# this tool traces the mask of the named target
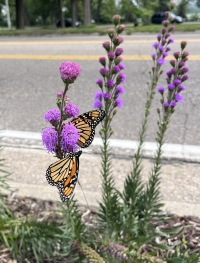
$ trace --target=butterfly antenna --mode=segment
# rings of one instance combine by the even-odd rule
[[[89,210],[90,208],[90,207],[87,200],[82,187],[79,181],[78,182],[78,183],[80,186],[84,196],[86,202],[87,204]]]

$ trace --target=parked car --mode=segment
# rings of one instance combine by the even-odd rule
[[[164,12],[160,12],[156,13],[152,16],[151,21],[154,24],[161,24],[163,20],[166,20],[167,18]],[[176,16],[175,14],[171,13],[170,14],[171,18],[172,16],[172,21],[170,22],[175,23],[181,23],[185,20],[180,16]]]
[[[65,19],[65,27],[71,27],[72,25],[72,19],[68,18],[69,19]],[[75,26],[78,27],[82,24],[80,21],[76,21],[78,22],[75,22]],[[61,20],[59,20],[56,24],[57,27],[61,27]]]

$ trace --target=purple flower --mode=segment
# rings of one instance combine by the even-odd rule
[[[183,75],[181,80],[183,81],[181,82],[188,80],[189,76],[188,78],[188,75]]]
[[[116,48],[115,53],[116,58],[117,57],[121,55],[122,53],[123,55],[124,50],[121,48]]]
[[[164,26],[168,26],[170,22],[168,21],[170,20],[163,20],[162,23]]]
[[[76,104],[70,104],[70,103],[65,106],[65,111],[67,115],[69,118],[74,117],[75,117],[79,114],[79,110]]]
[[[117,77],[117,84],[124,83],[126,79],[126,77],[123,73],[119,73],[119,75]]]
[[[180,56],[180,52],[174,52],[173,54],[176,59],[178,59]]]
[[[114,36],[113,39],[113,44],[116,46],[121,45],[119,44],[123,43],[124,39],[122,37],[118,36]]]
[[[171,91],[172,90],[175,88],[174,84],[170,83],[169,85],[168,83],[168,87]]]
[[[67,153],[68,152],[73,152],[77,151],[78,147],[77,144],[79,137],[80,136],[77,128],[71,123],[66,123],[68,124],[65,124],[62,130],[61,135],[61,147],[63,151]]]
[[[157,91],[162,94],[164,93],[165,88],[161,86],[157,88]]]
[[[164,51],[164,47],[163,46],[159,46],[159,48],[158,48],[160,52],[163,52]]]
[[[116,95],[118,96],[124,93],[124,88],[120,86],[117,86],[115,92]]]
[[[186,73],[190,70],[186,67],[185,67],[181,69],[181,72],[185,74]]]
[[[159,65],[163,65],[165,63],[165,59],[163,58],[159,58],[157,61],[158,66]]]
[[[181,61],[180,61],[178,65],[179,68],[181,68],[185,66],[185,62]]]
[[[184,91],[185,89],[186,88],[182,85],[180,85],[179,88],[180,91]]]
[[[170,35],[170,33],[166,33],[165,36],[166,40]]]
[[[162,46],[164,46],[166,44],[167,40],[165,39],[163,39],[162,42]]]
[[[80,73],[81,69],[81,67],[77,64],[73,62],[63,62],[60,67],[60,69],[59,67],[61,77],[65,83],[73,83]]]
[[[45,116],[44,116],[46,121],[52,123],[50,124],[58,123],[60,120],[61,115],[59,110],[57,109],[53,109],[49,110],[46,114],[45,112]]]
[[[171,72],[173,75],[176,73],[176,69],[174,68],[173,69],[172,67]]]
[[[163,52],[162,54],[163,58],[164,58],[168,56],[168,53],[167,52]]]
[[[96,84],[98,84],[101,89],[103,85],[103,83],[102,79],[98,79],[96,82]]]
[[[170,79],[172,75],[172,74],[171,70],[170,70],[166,72],[166,74]]]
[[[152,48],[153,46],[156,50],[159,46],[159,43],[158,42],[154,42],[152,45]]]
[[[98,91],[97,93],[96,91],[94,98],[100,100],[102,99],[103,95],[102,91]]]
[[[115,53],[113,52],[109,52],[108,55],[109,60],[112,61],[113,61],[115,57]]]
[[[161,30],[162,34],[164,34],[167,30],[166,26],[165,28],[164,26]]]
[[[168,106],[169,108],[169,103],[168,102],[164,102],[163,105],[163,106],[167,108]]]
[[[102,107],[102,102],[98,100],[95,100],[94,105],[93,103],[94,108],[98,108],[98,109]]]
[[[181,80],[177,79],[175,79],[173,83],[174,83],[175,86],[178,86],[181,82]]]
[[[104,77],[108,74],[109,70],[108,68],[103,68],[101,69],[100,70],[100,74]]]
[[[112,88],[115,84],[116,83],[112,80],[108,80],[107,83],[107,87]]]
[[[57,94],[57,98],[62,98],[63,94],[63,92],[58,92]]]
[[[111,47],[110,48],[110,43],[111,42],[107,41],[102,44],[102,45],[105,49],[108,53],[109,52]]]
[[[121,108],[123,107],[123,101],[120,99],[116,99],[115,102],[115,106]]]
[[[115,74],[119,73],[120,71],[120,67],[117,65],[112,68],[112,73]]]
[[[104,93],[103,96],[105,100],[109,100],[111,97],[112,96],[108,93]]]
[[[166,52],[168,52],[172,50],[170,49],[172,48],[168,47],[166,48]]]
[[[104,57],[100,57],[99,60],[99,61],[104,67],[106,64],[106,58]]]
[[[174,31],[175,30],[175,26],[171,26],[168,31],[171,32],[169,31]]]
[[[177,105],[176,101],[171,101],[170,105],[171,107],[175,107]]]
[[[175,100],[178,102],[183,102],[184,100],[183,96],[181,94],[177,93],[176,95],[175,93]]]
[[[169,38],[168,41],[168,45],[170,43],[174,43],[174,39],[173,38]]]
[[[175,67],[176,61],[174,60],[170,60],[170,63],[172,67]]]
[[[159,41],[160,41],[162,37],[162,35],[161,34],[157,35],[158,42]]]
[[[57,131],[51,127],[47,127],[49,128],[45,128],[42,132],[42,141],[44,146],[45,144],[45,146],[48,151],[49,152],[53,152],[55,153],[57,149],[58,137]]]
[[[152,59],[155,60],[156,56],[156,54],[154,53],[152,54],[151,55]]]
[[[125,68],[124,64],[121,63],[118,65],[121,70],[124,70]]]

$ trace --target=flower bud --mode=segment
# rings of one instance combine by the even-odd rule
[[[179,59],[180,55],[180,52],[176,52],[172,55],[177,59]]]
[[[181,49],[184,50],[187,44],[187,41],[182,41],[180,45],[181,45]]]
[[[182,78],[182,82],[186,81],[186,79],[187,81],[189,77],[188,76],[188,75],[183,75]]]
[[[123,38],[119,36],[114,36],[113,38],[113,42],[115,46],[119,46],[123,41]]]
[[[185,50],[182,54],[181,58],[183,58],[188,57],[189,53],[186,51]]]
[[[113,38],[115,34],[115,30],[112,28],[108,29],[108,33],[107,31],[109,37],[112,39]]]
[[[176,61],[174,60],[170,60],[170,63],[172,67],[176,67],[175,66]]]
[[[162,23],[166,28],[169,24],[170,23],[169,20],[163,20]]]
[[[114,25],[118,25],[120,23],[121,17],[121,16],[116,14],[116,16],[115,14],[112,18]]]
[[[57,93],[57,98],[62,98],[63,94],[63,92],[61,91]]]
[[[175,2],[171,2],[170,5],[170,9],[172,10],[176,7],[176,3]]]
[[[175,26],[171,26],[168,30],[168,32],[171,32],[175,30]]]
[[[178,68],[181,68],[185,66],[185,62],[181,61],[180,61],[178,65]]]
[[[105,67],[106,65],[106,58],[105,57],[101,57],[100,56],[99,61],[101,64],[101,65]]]
[[[166,11],[165,14],[166,17],[168,18],[170,14],[170,12],[168,11]]]
[[[118,56],[119,57],[116,57],[114,61],[115,65],[117,65],[122,61],[122,57]]]
[[[109,52],[108,55],[109,60],[112,61],[113,61],[115,57],[115,53],[113,52]]]
[[[160,41],[162,37],[163,36],[159,34],[158,36],[157,34],[157,39],[160,43]]]
[[[165,28],[164,26],[161,31],[163,35],[164,34],[165,34],[167,30],[166,26]]]
[[[125,29],[125,25],[119,25],[116,30],[117,30],[118,35],[119,34],[122,33]]]
[[[102,44],[106,51],[109,52],[111,47],[110,44],[110,43],[111,42],[107,41]]]

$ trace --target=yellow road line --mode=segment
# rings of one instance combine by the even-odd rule
[[[78,41],[43,41],[39,42],[35,41],[29,41],[7,42],[0,42],[0,46],[9,45],[47,45],[71,45],[78,44],[76,45],[93,44],[101,44],[104,42],[101,40],[102,41],[98,40],[80,40]],[[155,42],[155,39],[151,39],[153,40],[125,40],[124,44],[145,43],[151,43]],[[200,42],[200,39],[188,39],[185,41],[190,42]],[[178,43],[180,42],[183,41],[178,39],[174,41]]]
[[[26,55],[8,54],[0,54],[0,59],[11,59],[16,60],[14,59],[29,60],[82,60],[87,61],[94,60],[98,60],[101,55]],[[152,60],[150,56],[151,55],[124,55],[123,58],[123,60],[131,61],[148,60]],[[200,55],[190,55],[189,58],[189,60],[199,61],[200,59]],[[167,60],[173,59],[173,56],[169,56],[168,58],[167,56]]]

